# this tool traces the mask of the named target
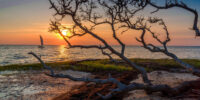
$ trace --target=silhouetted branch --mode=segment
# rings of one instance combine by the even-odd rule
[[[101,50],[102,54],[108,56],[110,60],[111,61],[115,63],[118,63],[118,61],[112,58],[114,57],[110,56],[113,54],[111,53],[109,53],[105,52],[102,48]]]
[[[125,46],[122,42],[116,35],[116,30],[114,26],[115,23],[116,25],[117,17],[116,19],[117,14],[114,14],[117,12],[112,12],[112,9],[117,9],[113,6],[114,7],[110,6],[110,8],[105,2],[102,4],[100,4],[102,2],[98,1],[99,5],[104,5],[108,14],[108,19],[102,20],[104,21],[97,22],[97,19],[101,17],[91,17],[93,12],[94,9],[96,8],[94,4],[92,4],[93,6],[88,7],[84,12],[83,6],[89,2],[89,4],[94,3],[93,0],[85,0],[85,2],[77,0],[73,1],[68,0],[64,5],[63,3],[59,4],[58,4],[61,8],[63,10],[65,11],[57,10],[58,9],[59,9],[54,2],[51,8],[56,10],[56,15],[59,15],[61,11],[62,12],[66,12],[66,13],[61,15],[65,16],[68,15],[72,20],[75,26],[79,28],[81,30],[82,34],[80,36],[87,34],[91,35],[93,37],[98,40],[104,45],[103,48],[102,48],[98,46],[91,46],[101,50],[106,48],[108,50],[113,54],[114,54],[119,57],[126,62],[131,66],[141,72],[143,77],[144,82],[151,84],[147,77],[145,69],[142,67],[137,65],[130,60],[126,57],[124,56]],[[97,25],[101,25],[104,24],[109,24],[111,27],[114,39],[116,39],[118,42],[122,47],[121,53],[116,50],[110,45],[104,39],[93,32],[93,30]],[[51,30],[55,31],[61,35],[67,43],[70,48],[73,47],[82,47],[87,48],[84,46],[73,46],[65,36],[61,34],[60,28],[61,24],[57,22],[52,22],[50,30],[53,31]],[[92,22],[93,25],[91,27],[87,27],[83,25],[82,21],[87,21]],[[71,7],[71,5],[66,6],[68,3],[73,3],[73,7]],[[102,52],[103,54],[108,56],[110,58],[112,57],[104,52]],[[81,15],[79,15],[83,13],[85,14],[84,17]],[[67,8],[67,10],[61,7],[67,6],[64,8]],[[71,9],[69,11],[68,7],[69,8]],[[51,0],[48,1],[52,2]],[[80,19],[84,18],[83,19],[83,20]],[[58,1],[60,0],[56,0]],[[93,10],[91,10],[92,8]],[[94,14],[93,16],[95,16]],[[75,34],[74,32],[73,34]],[[112,3],[112,0],[111,1]],[[74,9],[76,10],[73,10]],[[88,10],[90,11],[87,11]]]
[[[43,66],[43,67],[51,72],[52,73],[48,74],[46,72],[46,75],[57,78],[67,78],[74,81],[91,82],[93,82],[101,84],[112,83],[117,85],[117,88],[111,90],[111,92],[104,96],[98,93],[99,96],[103,99],[109,99],[121,92],[135,90],[145,90],[149,92],[149,93],[156,92],[161,92],[165,94],[172,95],[170,96],[176,95],[181,93],[189,87],[190,87],[191,84],[196,82],[197,81],[193,81],[185,82],[174,88],[172,88],[169,86],[164,84],[158,85],[143,84],[139,83],[131,83],[128,85],[122,83],[116,79],[114,78],[109,74],[107,79],[94,79],[86,77],[78,78],[74,77],[70,75],[58,74],[54,73],[54,70],[50,67],[45,64],[40,57],[38,57],[34,52],[30,52],[27,54],[30,54],[34,56]]]
[[[51,75],[54,75],[54,73],[53,69],[45,64],[42,59],[33,52],[31,52],[27,53],[32,55],[42,64],[44,68],[49,70],[51,73]]]
[[[147,91],[154,92],[158,91],[169,94],[175,94],[180,93],[182,88],[185,88],[185,83],[176,88],[172,88],[166,85],[152,85],[148,78],[146,70],[143,67],[139,66],[133,62],[124,55],[126,44],[122,42],[118,36],[119,33],[123,34],[125,30],[121,32],[117,31],[123,28],[137,30],[142,31],[140,39],[136,39],[143,44],[143,47],[153,52],[161,52],[172,58],[177,62],[187,69],[194,73],[199,73],[199,71],[192,66],[182,61],[174,54],[168,51],[167,44],[170,40],[169,33],[167,27],[162,19],[154,18],[150,18],[145,22],[145,17],[139,17],[136,21],[132,18],[140,11],[141,11],[148,5],[152,6],[157,9],[151,13],[157,12],[161,9],[167,9],[175,7],[179,7],[191,12],[195,15],[194,23],[193,28],[196,32],[196,36],[200,36],[199,30],[197,26],[198,16],[197,12],[194,9],[190,8],[185,4],[176,0],[165,0],[171,2],[167,2],[165,6],[159,6],[151,2],[153,0],[56,0],[53,3],[52,0],[49,0],[52,9],[56,11],[55,15],[61,16],[61,19],[54,22],[52,20],[50,30],[61,35],[64,39],[70,48],[96,48],[101,50],[102,54],[106,55],[112,60],[114,60],[111,55],[116,55],[129,65],[139,71],[142,75],[143,80],[146,84],[132,83],[128,85],[123,84],[110,76],[108,79],[102,79],[104,80],[99,79],[81,78],[76,78],[69,75],[57,74],[49,74],[49,76],[63,78],[68,78],[75,81],[80,81],[102,83],[106,83],[110,82],[117,85],[118,88],[114,89],[108,94],[104,96],[100,94],[97,94],[105,99],[108,99],[115,95],[119,92],[132,90],[139,89],[143,89]],[[111,28],[112,35],[113,37],[121,47],[121,51],[116,50],[103,38],[98,35],[94,30],[96,27],[102,25],[110,25],[107,29]],[[70,39],[76,37],[81,37],[85,35],[89,35],[96,39],[96,40],[100,41],[103,46],[99,45],[91,45],[87,46],[83,45],[72,45],[69,40]],[[164,30],[166,35],[166,39],[164,41],[159,38],[151,29],[151,27],[148,27],[148,24],[153,24],[157,23],[162,26]],[[153,45],[155,44],[147,43],[144,38],[147,32],[151,34],[153,38],[163,46],[163,48]],[[69,28],[65,27],[60,23],[65,16],[71,18],[73,23],[73,27]],[[67,29],[73,34],[70,36],[64,36],[62,33],[62,29]],[[41,63],[43,62],[36,57]],[[102,8],[101,11],[95,9],[99,9]],[[109,53],[105,52],[107,49]]]
[[[141,33],[140,39],[136,39],[137,41],[142,43],[144,48],[147,49],[152,52],[160,52],[170,57],[176,61],[178,63],[189,71],[196,75],[200,76],[200,70],[197,69],[191,65],[186,63],[181,60],[174,54],[168,51],[167,44],[170,40],[169,33],[167,29],[167,27],[162,19],[154,18],[149,18],[148,21],[150,23],[158,23],[158,24],[163,26],[163,29],[165,30],[166,36],[166,38],[163,42],[151,29],[151,28],[146,27],[148,26],[142,26],[142,34]],[[150,44],[146,43],[145,38],[144,38],[146,33],[148,33],[145,31],[148,31],[156,41],[157,41],[164,47],[162,48],[160,47],[150,43],[148,43]],[[141,24],[142,25],[142,22],[140,22]]]
[[[157,12],[161,9],[168,9],[176,7],[181,8],[194,14],[193,28],[194,32],[195,30],[196,36],[200,36],[200,32],[198,26],[198,14],[196,10],[187,6],[188,5],[184,3],[184,2],[176,0],[165,0],[166,2],[165,6],[160,6],[154,3],[152,3],[152,0],[147,0],[147,4],[148,4],[156,8],[156,12],[155,10],[153,13]],[[170,1],[172,2],[169,2]]]

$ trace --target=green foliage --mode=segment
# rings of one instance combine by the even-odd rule
[[[180,65],[173,60],[171,59],[131,59],[132,61],[139,65],[145,65],[143,64],[148,65],[154,67],[158,66],[167,67],[182,67]]]
[[[70,69],[82,71],[96,72],[101,71],[128,71],[133,70],[132,67],[129,66],[125,63],[117,63],[119,64],[112,63],[107,59],[101,59],[103,60],[89,61],[85,61],[79,62],[73,61],[59,62],[51,63],[47,63],[47,65],[52,67],[53,69],[60,70],[65,70]],[[141,66],[145,67],[147,71],[152,71],[161,68],[166,68],[164,69],[173,68],[181,68],[181,66],[171,59],[131,59],[132,61]],[[0,66],[0,71],[4,71],[7,70],[13,71],[18,70],[16,71],[31,70],[42,70],[43,68],[41,64],[16,64],[14,65]],[[188,63],[198,68],[200,68],[200,60],[194,59],[183,59],[183,61]]]
[[[42,70],[43,68],[44,67],[40,64],[38,63],[36,64],[16,64],[12,65],[0,66],[0,71],[3,71],[8,70],[13,71],[18,70],[16,71],[31,70]],[[47,63],[47,65],[52,67],[52,68],[61,70],[69,68],[70,64],[69,66],[69,62],[58,62],[54,63]]]
[[[101,60],[97,61],[85,61],[80,63],[80,65],[85,66],[86,66],[88,71],[100,71],[104,70],[113,71],[111,70],[120,71],[128,71],[132,70],[132,67],[128,67],[116,64],[113,64],[105,63],[105,61]],[[81,66],[80,68],[82,68]]]
[[[13,64],[15,65],[0,66],[0,71],[3,71],[8,70],[12,71],[19,70],[17,71],[26,70],[33,69],[34,70],[38,70],[42,69],[42,68],[41,64],[28,64],[24,65],[18,64]]]

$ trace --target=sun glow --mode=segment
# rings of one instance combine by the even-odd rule
[[[72,35],[70,31],[65,29],[66,30],[61,30],[61,33],[56,33],[57,37],[61,39],[63,39],[63,36],[66,38],[71,36]]]
[[[62,30],[62,34],[65,36],[70,36],[70,32],[67,30]]]

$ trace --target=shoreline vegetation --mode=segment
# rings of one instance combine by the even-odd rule
[[[109,93],[110,89],[116,88],[116,85],[108,83],[106,84],[98,84],[91,82],[87,83],[72,81],[68,79],[56,78],[52,78],[45,75],[47,71],[43,71],[43,67],[40,63],[33,64],[17,64],[4,66],[0,66],[1,86],[5,91],[0,93],[0,98],[4,100],[4,99],[13,98],[18,97],[16,98],[23,99],[31,97],[35,99],[32,100],[39,100],[42,98],[50,98],[53,100],[78,100],[76,99],[83,100],[102,100],[96,93],[105,94]],[[107,59],[97,59],[93,60],[89,59],[91,60],[73,61],[58,62],[50,63],[46,63],[47,65],[52,67],[55,71],[67,74],[78,75],[83,75],[82,73],[88,74],[90,78],[91,77],[99,79],[103,79],[107,78],[109,74],[123,83],[128,84],[134,80],[138,79],[140,73],[133,69],[125,63],[120,60],[116,63],[112,62]],[[167,82],[163,84],[178,84],[185,81],[197,79],[196,77],[189,73],[172,59],[130,59],[134,62],[139,65],[144,67],[150,75],[157,80],[159,78],[159,82]],[[141,100],[150,100],[148,99],[157,100],[163,100],[164,97],[167,100],[175,99],[192,98],[198,98],[193,100],[197,100],[200,96],[200,95],[192,92],[196,91],[200,91],[200,80],[197,80],[197,83],[193,84],[183,95],[179,95],[176,97],[164,96],[153,95],[155,94],[148,95],[144,92],[130,91],[132,92],[123,92],[111,99],[118,100],[131,100],[136,97],[141,95],[147,98]],[[200,59],[182,59],[183,61],[196,67],[196,68],[200,68]],[[36,92],[30,93],[28,92],[33,90]],[[18,91],[15,93],[13,93],[12,90]],[[16,71],[21,73],[11,73]],[[156,98],[158,99],[152,99],[151,97]],[[154,82],[158,82],[153,80],[152,80]],[[27,92],[28,94],[23,94]],[[123,99],[128,98],[130,99]]]
[[[67,70],[69,69],[79,71],[93,72],[110,71],[130,71],[135,70],[129,66],[121,60],[117,60],[118,62],[119,63],[115,63],[108,60],[110,59],[87,59],[89,60],[72,61],[56,62],[46,63],[47,65],[52,67],[55,70]],[[149,71],[162,69],[175,68],[183,68],[173,60],[171,59],[142,59],[138,58],[136,59],[130,59],[137,64],[146,68],[148,72]],[[35,70],[42,70],[43,68],[43,66],[39,63],[34,63],[32,64],[14,64],[10,65],[0,66],[0,71],[18,71]],[[197,68],[200,68],[200,60],[198,59],[180,59],[187,63],[192,65]]]

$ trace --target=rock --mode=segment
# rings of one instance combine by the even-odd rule
[[[150,73],[148,73],[148,77],[150,81],[151,79],[152,84],[156,85],[161,84],[166,84],[172,87],[176,87],[177,86],[181,83],[185,81],[190,81],[198,79],[199,77],[196,76],[192,74],[188,73],[175,73],[164,71],[154,71]],[[143,83],[143,81],[141,75],[137,76],[140,78],[137,79],[132,81],[132,82]]]
[[[154,93],[150,95],[146,94],[144,90],[137,90],[129,92],[130,94],[130,96],[123,99],[124,100],[172,100],[169,98],[162,97],[158,94],[160,93]]]
[[[177,86],[181,83],[185,81],[190,81],[199,79],[199,77],[192,75],[194,74],[186,73],[175,73],[164,71],[154,71],[150,73],[148,73],[148,78],[151,80],[152,84],[156,85],[161,84],[166,84],[172,87],[176,87]],[[123,100],[134,100],[132,99],[137,100],[172,100],[169,98],[161,97],[160,93],[154,93],[150,95],[146,94],[147,93],[143,90],[134,90],[129,92],[130,95],[129,96],[124,98]],[[132,81],[131,83],[134,82],[139,83],[143,83],[143,81],[141,75],[140,76],[139,74],[138,79]]]

